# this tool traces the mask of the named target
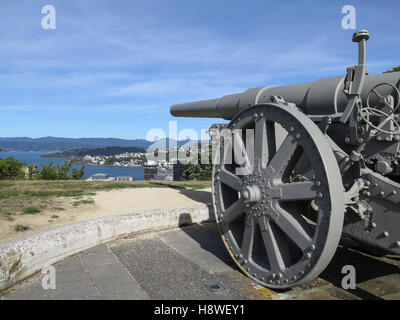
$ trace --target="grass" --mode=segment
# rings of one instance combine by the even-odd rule
[[[24,225],[18,224],[14,226],[15,230],[15,231],[20,232],[20,231],[24,231],[30,229],[30,228],[31,227],[27,226]]]
[[[54,180],[50,181],[38,180],[18,180],[14,181],[8,180],[0,181],[0,217],[9,221],[14,221],[12,212],[26,214],[35,214],[40,212],[47,207],[60,211],[65,210],[62,206],[59,198],[73,198],[72,205],[77,206],[87,204],[93,204],[95,200],[86,197],[90,197],[101,191],[105,191],[134,188],[179,188],[203,189],[211,186],[211,182],[184,181],[180,182],[172,181],[141,181],[119,182],[72,180],[60,181]]]
[[[23,208],[22,213],[25,214],[33,214],[40,213],[41,211],[41,209],[37,207],[33,206],[29,206],[31,207],[27,207]]]
[[[0,207],[0,216],[4,217],[7,221],[14,221],[14,218],[12,216],[16,214],[14,213],[12,213],[8,211],[3,208]]]
[[[74,206],[78,206],[82,204],[93,204],[96,202],[93,199],[89,198],[90,199],[85,199],[73,202],[72,205]]]
[[[52,215],[51,218],[56,219],[60,217],[57,215]]]

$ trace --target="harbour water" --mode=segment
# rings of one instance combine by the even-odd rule
[[[89,166],[85,166],[85,173],[82,179],[86,179],[94,174],[99,173],[103,173],[107,174],[111,177],[126,176],[131,176],[135,180],[144,180],[144,167],[127,167],[105,166],[91,165]],[[61,164],[71,159],[66,158],[45,158],[39,157],[46,153],[40,152],[0,152],[0,158],[12,157],[15,159],[27,164],[32,164],[36,165],[41,169],[41,164],[48,165],[51,161],[54,164]],[[73,164],[72,167],[79,170],[82,166],[78,164]]]

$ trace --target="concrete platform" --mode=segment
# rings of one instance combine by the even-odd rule
[[[174,300],[191,299],[255,299],[344,300],[362,299],[387,300],[400,299],[400,277],[399,273],[400,257],[379,258],[351,249],[340,247],[330,265],[318,279],[306,285],[285,291],[275,292],[260,286],[242,274],[234,264],[226,251],[218,234],[214,223],[206,223],[154,233],[140,234],[98,246],[70,257],[56,264],[56,289],[43,290],[42,285],[42,274],[37,274],[2,293],[2,299],[124,299],[170,299]],[[343,265],[353,265],[357,272],[357,286],[355,290],[342,290],[341,285]]]

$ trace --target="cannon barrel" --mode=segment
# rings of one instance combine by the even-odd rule
[[[325,78],[313,82],[284,86],[274,87],[261,87],[249,89],[241,93],[228,95],[221,98],[173,105],[171,108],[171,115],[179,117],[198,117],[231,119],[242,110],[252,105],[270,102],[271,96],[280,96],[287,102],[294,103],[307,114],[312,115],[321,115],[334,114],[343,112],[346,107],[348,99],[343,91],[345,77],[340,76],[338,77]],[[400,72],[389,73],[367,76],[363,88],[361,96],[364,105],[368,95],[372,88],[380,83],[390,83],[400,89]],[[393,90],[388,86],[378,88],[379,93],[387,95]],[[371,95],[371,103],[375,103],[376,95]]]

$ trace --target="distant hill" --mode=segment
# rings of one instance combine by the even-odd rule
[[[63,158],[77,158],[82,157],[86,155],[95,156],[112,156],[120,154],[127,152],[132,153],[137,153],[139,152],[144,153],[146,148],[138,147],[104,147],[106,148],[84,149],[75,149],[59,152],[42,155],[42,157],[48,157],[52,158],[56,157]]]
[[[52,137],[31,138],[27,137],[0,137],[0,148],[4,148],[8,151],[26,151],[49,152],[60,152],[73,149],[89,149],[111,147],[136,147],[147,148],[154,143],[143,139],[136,139],[128,140],[130,139],[107,138],[74,138]],[[159,141],[160,145],[165,145],[168,147],[170,139],[160,139]],[[184,145],[188,140],[178,141],[177,145]]]

